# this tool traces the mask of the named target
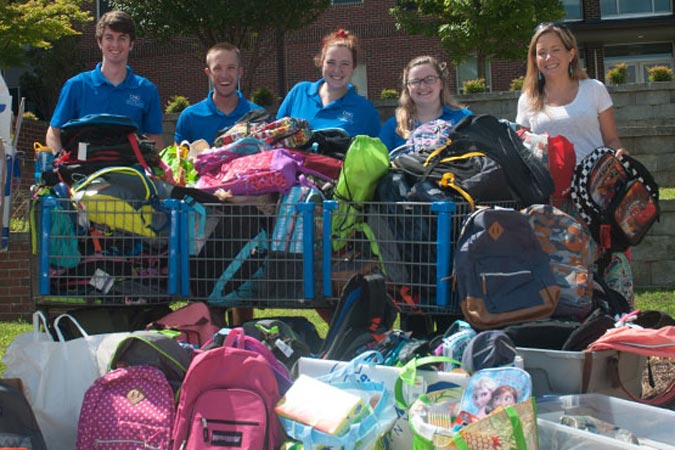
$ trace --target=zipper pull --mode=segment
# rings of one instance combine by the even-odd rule
[[[207,443],[209,439],[208,427],[208,423],[206,418],[202,418],[201,421],[202,421],[202,425],[203,437],[205,443]]]
[[[481,276],[482,280],[482,285],[483,295],[486,296],[487,296],[487,289],[486,276],[484,275]]]

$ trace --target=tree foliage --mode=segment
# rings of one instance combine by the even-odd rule
[[[0,67],[18,66],[24,64],[26,51],[30,48],[39,48],[46,49],[51,48],[53,43],[64,37],[79,34],[75,27],[77,23],[82,23],[92,20],[88,12],[81,11],[80,6],[83,0],[0,0]]]
[[[78,35],[65,37],[54,43],[52,47],[48,49],[32,48],[27,51],[26,59],[32,70],[23,74],[20,80],[21,91],[25,96],[28,103],[35,111],[38,117],[45,120],[50,118],[56,105],[61,88],[67,79],[86,69],[79,48],[79,42],[83,37]]]
[[[197,38],[203,50],[219,42],[228,41],[243,50],[248,50],[245,64],[246,70],[253,72],[267,56],[261,51],[269,45],[274,45],[285,32],[299,29],[315,21],[318,17],[330,4],[330,0],[197,0],[110,0],[111,6],[129,12],[136,21],[142,34],[161,39],[169,39],[174,36],[191,37]],[[252,81],[248,76],[245,81]]]
[[[525,59],[530,38],[536,25],[541,22],[561,20],[565,13],[562,2],[557,0],[411,0],[400,2],[389,11],[397,21],[397,27],[409,34],[416,34],[440,38],[440,45],[448,51],[449,58],[457,65],[462,64],[471,55],[477,56],[479,77],[484,77],[484,62],[489,59],[514,60]]]

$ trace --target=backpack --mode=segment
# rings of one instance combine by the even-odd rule
[[[132,167],[112,166],[96,171],[73,186],[71,196],[82,212],[80,219],[84,219],[106,227],[113,231],[119,230],[139,236],[150,238],[157,237],[158,233],[168,226],[168,214],[162,211],[159,204],[158,190],[156,184],[141,171]]]
[[[338,208],[334,211],[331,231],[333,251],[337,251],[342,249],[353,235],[362,223],[361,215],[363,211],[361,203],[373,200],[378,180],[389,171],[389,155],[386,147],[379,138],[375,138],[364,135],[359,135],[354,138],[345,157],[343,168],[340,174],[334,193],[334,199],[338,201]]]
[[[417,153],[425,153],[429,154],[441,150],[451,144],[450,136],[454,127],[451,122],[441,119],[437,119],[422,124],[414,129],[408,137],[405,145],[407,148],[405,151]]]
[[[110,361],[110,370],[122,367],[145,365],[156,367],[162,371],[174,392],[178,392],[194,355],[192,348],[181,344],[176,340],[157,332],[149,331],[135,331],[119,343]]]
[[[294,330],[289,324],[282,320],[274,319],[260,319],[246,322],[242,326],[246,335],[257,339],[270,349],[276,358],[287,367],[290,372],[296,361],[301,357],[307,357],[313,355],[309,346]]]
[[[551,268],[557,283],[560,288],[560,299],[553,316],[559,318],[573,318],[577,320],[582,320],[591,312],[593,304],[593,265],[597,257],[597,249],[594,241],[585,225],[573,217],[552,205],[531,205],[521,211],[526,216],[543,251],[548,254]]]
[[[284,117],[269,123],[263,122],[239,121],[215,139],[214,146],[219,147],[236,141],[242,138],[251,137],[265,142],[274,148],[297,148],[305,144],[309,139],[311,135],[311,130],[307,121],[299,118]]]
[[[631,246],[638,245],[660,215],[658,186],[649,171],[638,161],[627,155],[616,156],[614,150],[606,147],[599,147],[584,158],[576,167],[572,182],[571,198],[578,213],[588,226],[594,238],[603,251],[624,251]]]
[[[542,250],[526,217],[516,209],[491,207],[477,210],[469,215],[464,221],[456,245],[453,268],[456,295],[465,319],[474,329],[481,330],[502,327],[510,324],[550,317],[557,307],[560,291],[550,267],[548,255]]]
[[[242,327],[238,327],[233,329],[223,328],[214,336],[213,340],[207,343],[203,349],[208,350],[219,347],[231,347],[244,349],[260,355],[264,358],[272,369],[275,377],[280,394],[283,395],[293,383],[289,370],[275,355],[272,350],[255,337],[247,335]]]
[[[346,131],[340,128],[325,128],[312,130],[311,136],[307,142],[299,147],[301,149],[314,152],[334,158],[343,161],[347,151],[353,139]]]
[[[204,244],[196,255],[189,255],[189,274],[190,296],[194,299],[208,299],[209,306],[228,306],[228,299],[233,296],[242,297],[249,281],[261,270],[267,255],[267,230],[271,230],[273,219],[254,205],[248,204],[211,204],[206,207],[206,225],[204,235]]]
[[[380,274],[363,275],[358,273],[351,277],[343,289],[330,322],[321,354],[326,359],[348,361],[363,351],[375,346],[392,327],[398,313],[397,309],[387,295],[384,276]]]
[[[228,191],[233,195],[258,195],[268,193],[286,193],[293,186],[299,183],[299,174],[313,175],[323,179],[323,175],[304,166],[302,156],[294,154],[284,148],[278,148],[249,155],[241,156],[227,163],[222,164],[218,173],[214,175],[210,174],[205,174],[200,177],[196,184],[198,188],[210,191],[221,189]]]
[[[46,184],[52,186],[61,181],[69,185],[81,179],[102,168],[118,165],[123,166],[140,165],[144,170],[151,172],[153,168],[166,168],[162,162],[153,142],[137,134],[137,127],[133,120],[125,116],[106,114],[91,114],[78,119],[71,120],[61,127],[61,138],[62,146],[53,163],[55,169],[43,172],[42,177]]]
[[[199,348],[212,338],[214,334],[218,332],[219,327],[213,324],[208,306],[202,302],[192,302],[146,325],[146,330],[158,330],[176,334],[175,340],[188,343],[196,348]]]
[[[172,450],[186,449],[195,450],[234,447],[242,449],[278,449],[283,440],[283,432],[273,408],[281,397],[273,370],[262,355],[242,348],[223,346],[204,351],[195,357],[187,373],[180,394],[172,437]]]
[[[47,447],[33,411],[27,399],[18,387],[9,383],[9,380],[2,380],[0,383],[0,448],[25,448],[29,450],[47,450]]]
[[[559,134],[554,136],[546,134],[535,134],[523,128],[516,130],[522,140],[525,147],[531,151],[542,163],[549,171],[553,179],[555,188],[553,193],[551,199],[555,205],[562,204],[564,200],[568,199],[570,195],[572,178],[576,164],[576,154],[574,150],[574,145],[565,137]]]
[[[88,450],[96,448],[133,449],[142,448],[169,448],[172,429],[175,417],[173,392],[164,374],[158,369],[151,366],[140,365],[112,370],[95,381],[85,394],[78,424],[76,450]]]
[[[470,115],[463,118],[455,127],[450,137],[452,141],[452,152],[458,154],[465,154],[471,152],[478,152],[483,153],[495,160],[507,175],[506,180],[514,199],[523,207],[539,203],[546,203],[555,190],[553,180],[547,168],[528,150],[524,146],[517,134],[506,122],[502,121],[491,115]]]

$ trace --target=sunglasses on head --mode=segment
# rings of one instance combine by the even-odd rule
[[[553,27],[561,29],[566,30],[568,29],[567,25],[561,22],[542,22],[535,27],[534,31],[535,33],[546,27]]]

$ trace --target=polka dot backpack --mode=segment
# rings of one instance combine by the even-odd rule
[[[107,449],[168,449],[175,416],[174,398],[172,389],[164,374],[156,367],[140,365],[115,369],[97,379],[87,391],[84,397],[78,424],[76,450]]]

